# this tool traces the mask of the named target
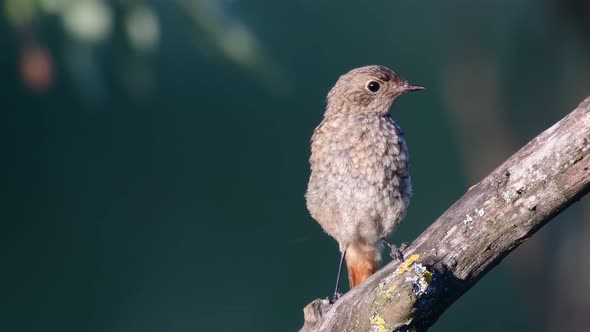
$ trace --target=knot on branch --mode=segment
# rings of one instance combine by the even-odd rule
[[[323,321],[324,314],[327,312],[331,305],[327,299],[316,299],[304,308],[304,325],[300,331],[301,332],[316,331],[319,327],[319,326]]]

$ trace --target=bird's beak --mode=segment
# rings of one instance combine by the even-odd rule
[[[406,92],[423,90],[426,88],[421,86],[415,85],[413,85],[407,82],[405,82],[400,88],[401,92],[404,93]]]

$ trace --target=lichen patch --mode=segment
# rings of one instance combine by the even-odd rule
[[[379,315],[380,314],[375,314],[370,318],[371,328],[370,332],[388,332],[388,328],[384,325],[386,324],[384,318]]]
[[[485,212],[483,208],[479,208],[481,209],[475,209],[475,213],[479,216],[481,217],[485,215]]]
[[[415,295],[419,297],[424,294],[428,292],[428,287],[432,279],[432,274],[424,265],[420,264],[416,264],[413,269],[414,275],[406,278],[406,280],[412,282],[412,289]]]
[[[473,219],[468,213],[465,218],[464,220],[463,218],[463,224],[466,225],[469,230],[473,229]]]
[[[420,254],[413,254],[401,264],[399,266],[396,271],[396,275],[400,275],[406,272],[411,271],[412,264],[420,258]]]

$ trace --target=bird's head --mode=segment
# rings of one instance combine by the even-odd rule
[[[354,69],[341,76],[337,82],[328,94],[326,115],[340,113],[365,114],[385,115],[397,97],[407,92],[421,90],[425,89],[423,87],[410,84],[406,81],[402,79],[393,71],[386,67],[377,65],[371,65]]]

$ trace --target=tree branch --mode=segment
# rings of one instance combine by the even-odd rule
[[[450,305],[467,291],[508,254],[554,217],[585,194],[590,188],[590,96],[574,111],[535,138],[470,190],[441,216],[404,251],[406,262],[392,262],[360,285],[350,291],[331,306],[327,300],[316,300],[304,308],[305,323],[301,332],[330,331],[378,331],[407,330],[426,331]]]

